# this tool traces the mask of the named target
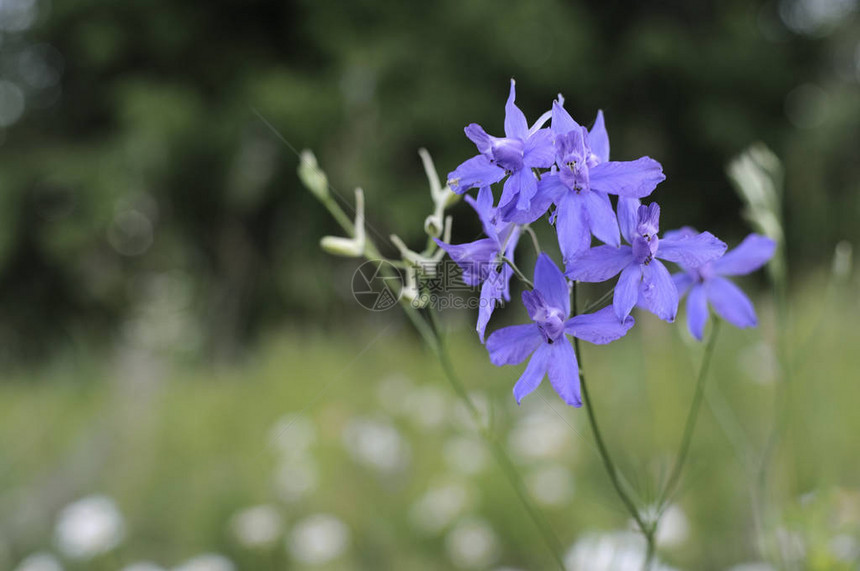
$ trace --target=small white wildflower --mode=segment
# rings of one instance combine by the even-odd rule
[[[448,554],[453,563],[457,566],[463,568],[478,568],[485,567],[494,561],[498,554],[498,547],[499,543],[496,535],[488,523],[478,519],[468,519],[457,524],[447,535],[445,541]]]
[[[383,409],[390,414],[399,414],[408,412],[407,408],[404,404],[408,402],[409,397],[413,390],[414,383],[411,379],[401,374],[395,374],[385,378],[377,384],[377,397]]]
[[[235,571],[236,567],[230,560],[222,555],[214,553],[204,553],[189,560],[174,569],[174,571]]]
[[[528,414],[520,419],[509,435],[508,441],[514,455],[524,462],[535,460],[557,458],[571,448],[573,431],[565,422],[550,410],[542,409]]]
[[[68,559],[85,560],[107,552],[119,545],[125,535],[125,528],[123,518],[115,504],[110,498],[100,495],[92,495],[79,500],[64,508],[58,518],[55,530],[56,541],[59,549]]]
[[[409,456],[408,445],[401,436],[399,431],[391,424],[383,421],[364,418],[357,418],[351,420],[343,430],[342,437],[344,446],[355,461],[383,472],[391,472],[399,470],[407,464]]]
[[[478,413],[478,425],[472,413],[462,402],[458,400],[453,408],[453,414],[452,419],[455,426],[460,429],[469,433],[473,433],[488,425],[490,407],[488,399],[484,394],[476,392],[470,392],[469,397]]]
[[[40,552],[31,555],[24,559],[15,569],[15,571],[63,571],[63,568],[59,561],[52,555],[44,552]]]
[[[121,571],[166,571],[165,568],[158,565],[154,563],[146,561],[141,561],[130,564],[123,567]]]
[[[676,547],[684,543],[687,539],[689,535],[689,522],[683,510],[677,505],[673,504],[666,509],[661,517],[655,538],[657,544],[664,547]]]
[[[533,497],[540,503],[549,507],[557,507],[565,505],[570,499],[573,493],[573,476],[570,471],[562,466],[547,466],[532,472],[527,479],[527,485]]]
[[[306,455],[309,449],[316,441],[317,433],[315,425],[311,419],[301,414],[288,414],[277,420],[270,431],[269,441],[271,446],[280,453],[287,457],[294,458]]]
[[[324,514],[317,514],[308,517],[297,523],[291,532],[288,542],[288,548],[293,558],[299,562],[311,565],[320,565],[335,559],[344,553],[350,543],[350,533],[348,527],[340,520],[332,515]]]
[[[406,408],[410,419],[414,421],[420,428],[427,429],[432,429],[441,425],[445,420],[449,407],[448,400],[445,393],[438,388],[433,386],[422,386],[410,392],[406,402]]]
[[[270,505],[259,505],[242,510],[233,517],[231,526],[234,534],[241,545],[250,548],[266,547],[276,542],[281,535],[283,527],[282,517],[276,508]]]
[[[725,571],[776,571],[776,568],[769,564],[764,562],[748,562],[735,565]]]
[[[860,558],[860,543],[858,539],[846,533],[842,533],[833,537],[829,543],[829,549],[833,556],[842,561],[850,563]]]
[[[468,490],[460,483],[451,483],[429,489],[411,508],[409,515],[414,526],[423,532],[434,533],[438,532],[446,527],[464,512],[472,504],[472,497]]]
[[[468,475],[474,475],[482,471],[486,466],[488,462],[488,454],[485,445],[474,438],[468,437],[455,437],[445,443],[443,453],[447,464],[455,471]]]
[[[621,531],[605,533],[589,533],[580,537],[565,556],[565,563],[567,571],[624,571],[640,569],[646,556],[647,546],[644,538],[640,533]],[[652,571],[672,571],[672,568],[656,562]]]
[[[318,471],[315,463],[307,458],[289,459],[282,462],[275,472],[274,485],[279,498],[283,501],[289,503],[302,499],[315,490],[318,483]]]

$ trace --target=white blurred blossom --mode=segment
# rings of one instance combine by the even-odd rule
[[[130,564],[123,567],[121,571],[166,571],[165,568],[154,563],[146,561],[141,561]]]
[[[410,419],[421,428],[429,430],[440,426],[446,419],[449,403],[445,393],[437,387],[428,385],[420,387],[410,392],[405,402],[405,409]]]
[[[245,509],[235,515],[232,519],[231,526],[233,533],[241,545],[250,548],[266,547],[276,542],[281,536],[283,529],[283,522],[280,513],[273,505],[260,505]]]
[[[393,472],[405,467],[409,458],[409,448],[407,443],[402,437],[399,431],[390,423],[385,421],[366,418],[354,418],[348,422],[342,433],[343,444],[350,456],[357,462],[378,470],[382,472]]]
[[[449,440],[445,443],[443,452],[446,463],[455,471],[468,475],[473,475],[479,473],[486,467],[488,460],[488,453],[486,449],[485,444],[474,438],[462,436],[453,438]]]
[[[109,551],[118,546],[126,533],[123,518],[116,505],[110,498],[100,495],[92,495],[79,500],[64,508],[58,518],[55,530],[56,541],[59,549],[69,559],[86,560]]]
[[[15,569],[15,571],[63,571],[63,568],[59,561],[52,555],[44,552],[40,552],[31,555],[24,559]]]
[[[222,555],[215,553],[205,553],[192,558],[174,569],[174,571],[235,571],[236,568],[232,561]]]
[[[735,565],[727,569],[726,571],[776,571],[776,568],[769,564],[764,562],[749,562]]]
[[[391,414],[400,414],[406,412],[405,402],[407,403],[410,395],[414,389],[414,384],[412,380],[401,374],[396,374],[387,377],[378,383],[377,388],[377,397],[384,410]]]
[[[532,497],[540,503],[549,507],[556,507],[564,505],[569,501],[573,493],[573,476],[569,470],[562,466],[551,465],[539,468],[528,475],[526,482]]]
[[[310,565],[321,565],[340,557],[348,547],[350,542],[350,535],[349,528],[339,519],[334,516],[326,514],[315,514],[298,522],[293,529],[288,540],[288,548],[292,556],[296,561]]]
[[[474,416],[459,399],[452,408],[453,413],[452,420],[456,427],[467,432],[472,433],[488,425],[490,408],[489,402],[483,393],[472,392],[468,395],[478,414],[478,421],[480,425],[476,424]]]
[[[473,501],[472,495],[461,483],[450,483],[437,486],[430,489],[417,501],[413,505],[410,510],[409,517],[415,527],[424,532],[435,533],[440,531],[449,525],[470,507]]]
[[[775,354],[771,346],[764,342],[760,342],[745,347],[739,351],[738,358],[739,367],[756,383],[765,385],[771,384],[776,380],[779,370],[779,364]]]
[[[860,559],[860,541],[855,537],[846,533],[842,533],[832,538],[829,543],[829,550],[833,556],[842,561],[850,563]]]
[[[483,568],[493,562],[498,556],[499,541],[495,533],[488,523],[479,519],[468,519],[460,522],[450,530],[445,539],[446,549],[449,557],[457,567],[466,568]]]
[[[689,522],[683,510],[680,506],[673,504],[666,509],[661,517],[655,538],[657,544],[664,547],[675,547],[684,543],[689,536]]]
[[[290,503],[302,499],[317,488],[318,480],[318,472],[315,462],[308,458],[301,458],[297,459],[284,459],[275,471],[274,480],[275,490],[281,500]]]
[[[567,571],[632,571],[641,569],[647,553],[647,546],[644,538],[640,533],[622,531],[605,533],[589,533],[580,537],[565,556],[565,563]],[[657,561],[651,571],[672,571],[671,567],[666,566]]]
[[[563,419],[559,417],[551,410],[545,408],[536,410],[521,417],[509,435],[509,445],[513,454],[523,462],[535,460],[557,458],[571,448],[573,430]]]
[[[287,414],[278,419],[270,430],[269,441],[271,447],[286,457],[294,458],[306,455],[312,445],[316,442],[317,434],[316,426],[310,418],[301,414]]]

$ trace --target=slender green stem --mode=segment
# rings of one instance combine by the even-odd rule
[[[501,256],[501,260],[505,263],[511,267],[516,277],[531,288],[534,288],[532,281],[527,278],[516,265],[513,261],[508,258],[504,256]]]
[[[587,305],[583,313],[589,313],[603,305],[607,301],[612,298],[615,289],[611,289],[606,292],[597,300]]]
[[[457,395],[468,411],[502,471],[546,544],[559,568],[564,571],[563,548],[553,529],[529,497],[526,487],[515,466],[508,456],[504,447],[484,423],[479,410],[470,397],[464,385],[455,372],[434,313],[429,311],[435,329],[429,325],[409,302],[401,298],[401,306],[415,328],[439,360],[446,377]],[[354,236],[355,227],[340,207],[332,200],[321,200],[334,218],[350,236]],[[365,254],[368,259],[383,259],[372,240],[366,239]],[[531,288],[533,286],[510,260],[504,259]]]
[[[533,229],[528,225],[524,225],[524,231],[529,234],[535,251],[536,256],[540,256],[542,252],[537,236]]]
[[[583,369],[583,363],[578,338],[574,337],[574,350],[579,366],[580,386],[590,426],[594,435],[598,451],[615,490],[624,505],[648,541],[649,549],[652,549],[653,537],[653,529],[645,523],[634,503],[620,481],[619,473],[612,459],[604,440],[597,421],[593,403],[590,396],[586,379]],[[573,314],[577,315],[576,291],[578,282],[574,282],[572,290],[572,300]]]
[[[674,492],[680,478],[690,447],[704,394],[705,382],[719,331],[721,322],[720,318],[715,318],[714,323],[703,357],[699,371],[693,399],[687,417],[680,447],[673,467],[668,478],[662,494],[662,503],[666,504]]]
[[[435,328],[435,333],[430,329],[413,308],[408,307],[407,312],[415,325],[419,321],[423,324],[417,327],[427,343],[437,356],[447,379],[468,410],[497,463],[508,480],[524,508],[534,523],[560,569],[564,570],[563,547],[551,526],[530,498],[525,485],[515,466],[509,457],[503,445],[485,424],[477,407],[469,396],[465,386],[456,373],[452,363],[434,311],[429,313]]]

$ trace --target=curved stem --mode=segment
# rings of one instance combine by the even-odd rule
[[[542,252],[537,236],[533,229],[528,225],[523,226],[525,232],[529,234],[535,251],[536,256],[540,256]]]
[[[490,430],[484,425],[480,412],[468,394],[464,385],[455,372],[444,342],[434,312],[429,312],[435,329],[429,326],[414,307],[401,298],[400,305],[424,341],[439,359],[446,377],[469,413],[500,467],[551,553],[560,570],[565,571],[562,545],[549,523],[530,499],[526,487],[515,466],[508,456],[504,447]],[[321,200],[332,215],[349,235],[354,235],[355,229],[352,223],[335,202],[330,200]],[[381,255],[372,240],[367,239],[365,249],[365,257],[381,259]],[[526,278],[510,260],[504,259],[524,282],[533,287],[532,282]]]
[[[429,312],[435,331],[425,322],[414,308],[407,304],[403,306],[409,318],[427,344],[438,358],[447,379],[458,396],[465,406],[503,473],[547,546],[559,568],[564,571],[563,547],[551,526],[529,497],[526,487],[515,466],[509,457],[503,445],[484,423],[480,412],[469,395],[464,385],[455,371],[439,328],[435,313]]]
[[[604,302],[605,302],[612,298],[614,293],[614,288],[604,293],[600,298],[586,306],[586,307],[583,313],[589,313],[598,308],[602,306]]]
[[[686,422],[679,451],[674,465],[662,494],[662,503],[665,503],[674,492],[680,477],[685,461],[687,457],[704,395],[705,382],[719,331],[721,320],[716,318],[705,350],[699,372],[695,391]]]
[[[645,536],[648,543],[649,552],[653,551],[653,528],[645,523],[634,503],[621,483],[618,471],[612,459],[604,440],[597,421],[593,403],[588,391],[588,387],[584,373],[578,338],[573,337],[574,350],[579,366],[580,387],[590,426],[594,435],[597,447],[605,468],[619,497],[629,513]],[[577,315],[576,292],[578,283],[574,281],[572,291],[572,306],[574,315]]]
[[[513,261],[503,255],[501,258],[502,261],[511,267],[516,277],[531,288],[534,288],[532,281],[527,278],[516,265]]]

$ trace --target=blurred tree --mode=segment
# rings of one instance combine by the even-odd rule
[[[330,324],[346,320],[350,267],[317,255],[318,236],[336,230],[295,178],[296,148],[313,147],[340,196],[359,184],[367,190],[370,226],[383,237],[394,231],[417,245],[430,202],[416,150],[426,145],[444,175],[474,151],[461,130],[470,121],[500,131],[508,77],[517,77],[521,107],[534,119],[560,90],[574,116],[589,124],[598,108],[605,109],[615,158],[650,155],[663,162],[668,178],[655,195],[666,207],[666,221],[685,221],[720,232],[731,243],[746,231],[734,223],[739,205],[722,171],[727,160],[753,141],[762,140],[786,159],[791,248],[802,258],[814,258],[840,238],[858,239],[855,217],[860,209],[858,26],[854,4],[836,0],[763,2],[570,3],[554,0],[501,4],[489,1],[424,3],[303,1],[288,3],[217,0],[201,8],[169,1],[53,3],[12,0],[0,4],[0,279],[0,354],[7,360],[40,356],[71,339],[102,339],[108,336],[229,358],[256,334],[289,318]],[[478,224],[464,215],[456,231],[474,236]]]

